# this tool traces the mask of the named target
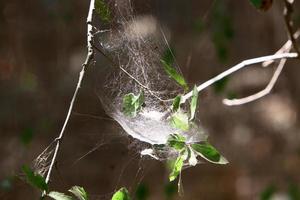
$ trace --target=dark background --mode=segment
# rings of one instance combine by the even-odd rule
[[[30,165],[38,155],[59,133],[72,95],[76,85],[80,69],[86,55],[86,18],[89,2],[80,0],[12,0],[8,1],[0,0],[0,200],[37,199],[40,194],[18,177],[22,177],[21,166],[25,164]],[[210,142],[216,146],[231,163],[225,166],[203,164],[183,171],[182,176],[184,195],[181,199],[198,200],[208,200],[259,199],[262,194],[276,190],[275,196],[282,200],[287,199],[287,195],[297,194],[300,181],[300,131],[299,127],[300,97],[299,60],[290,60],[271,94],[255,102],[236,107],[227,107],[222,104],[222,99],[227,96],[243,97],[264,88],[272,74],[274,67],[264,68],[254,66],[243,70],[230,77],[226,85],[222,84],[219,90],[213,87],[201,93],[199,111],[203,126],[210,135]],[[164,26],[168,27],[171,35],[171,44],[175,50],[177,60],[185,76],[190,84],[201,83],[231,66],[245,59],[272,54],[286,42],[287,36],[282,14],[282,1],[276,1],[271,9],[265,13],[257,11],[247,0],[238,1],[230,0],[192,0],[184,1],[180,0],[148,1],[135,1],[135,8],[140,11],[153,13]],[[63,192],[74,185],[81,185],[92,195],[92,199],[110,199],[113,191],[125,185],[133,194],[140,182],[149,192],[149,199],[166,199],[166,188],[171,188],[167,181],[168,173],[163,163],[148,159],[141,159],[138,150],[140,144],[125,134],[118,125],[106,116],[98,99],[95,90],[97,86],[97,68],[102,66],[95,65],[89,68],[81,88],[51,180],[51,189]],[[297,11],[300,5],[296,3],[294,16],[296,26],[299,20]]]

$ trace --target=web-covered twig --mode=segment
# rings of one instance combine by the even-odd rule
[[[59,135],[55,140],[55,148],[54,152],[46,177],[45,181],[48,183],[50,179],[52,170],[57,157],[61,142],[65,132],[66,127],[69,121],[78,92],[81,86],[82,80],[84,76],[86,69],[91,63],[93,61],[94,53],[92,46],[93,34],[92,35],[93,28],[91,23],[92,23],[93,12],[95,8],[95,0],[91,0],[90,3],[88,15],[86,23],[87,23],[87,48],[88,52],[85,61],[82,66],[82,69],[80,73],[76,88],[70,103],[69,109],[62,128]],[[43,195],[45,195],[45,191],[44,190]]]
[[[205,89],[213,84],[218,81],[245,67],[256,64],[261,63],[272,60],[285,59],[292,58],[296,58],[298,57],[298,53],[281,53],[283,54],[271,55],[265,56],[251,59],[245,60],[238,64],[221,73],[213,78],[205,82],[198,86],[197,87],[198,92],[199,92]],[[184,95],[181,102],[183,103],[188,99],[192,97],[193,91],[190,91],[190,92]]]

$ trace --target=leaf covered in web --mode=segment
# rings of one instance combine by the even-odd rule
[[[128,200],[132,199],[130,198],[128,190],[126,188],[122,188],[115,193],[114,194],[111,200]]]
[[[196,86],[194,86],[193,93],[192,92],[192,97],[190,105],[190,110],[191,114],[190,116],[190,120],[193,120],[194,119],[197,106],[198,98],[198,93],[199,93]]]
[[[72,197],[63,193],[54,191],[52,191],[47,195],[50,197],[55,200],[74,200]]]
[[[123,98],[123,103],[122,110],[124,114],[131,117],[135,117],[137,114],[142,108],[142,106],[144,102],[144,93],[142,92],[137,95],[137,96],[132,93],[126,94]]]
[[[183,131],[188,131],[189,129],[189,122],[188,115],[186,113],[179,111],[175,113],[171,116],[171,125],[175,128],[179,129]]]
[[[188,86],[183,76],[176,71],[176,69],[166,62],[167,61],[161,60],[161,62],[163,66],[166,73],[181,86],[185,89],[183,90],[188,90]]]
[[[177,150],[183,150],[181,149],[185,148],[186,142],[185,144],[186,140],[185,137],[182,136],[178,134],[171,134],[167,142],[168,146],[173,148]]]
[[[182,155],[178,156],[176,160],[172,162],[171,162],[170,166],[171,172],[169,175],[169,181],[171,181],[171,182],[175,180],[181,172],[184,162],[184,157],[185,156]]]
[[[177,112],[178,111],[180,107],[181,101],[182,96],[180,95],[179,95],[175,97],[172,104],[172,110],[173,112]]]
[[[208,161],[215,164],[226,164],[228,163],[227,159],[222,156],[217,149],[207,142],[203,142],[203,143],[196,144],[192,144],[191,146],[194,151],[203,158]]]
[[[23,166],[22,169],[23,172],[25,173],[27,182],[34,187],[43,191],[48,191],[48,185],[45,180],[44,177],[39,174],[36,174],[31,168],[27,166]]]
[[[109,8],[107,4],[104,0],[95,0],[95,11],[96,13],[100,18],[103,22],[107,23],[111,21],[111,13]]]
[[[69,188],[69,192],[70,192],[80,200],[88,200],[88,195],[86,191],[85,191],[83,187],[77,186],[73,186],[70,190]]]

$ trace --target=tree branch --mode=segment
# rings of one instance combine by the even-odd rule
[[[284,53],[282,54],[272,55],[255,58],[242,61],[242,62],[234,66],[223,72],[211,79],[205,82],[198,86],[197,87],[197,91],[199,92],[205,89],[213,84],[218,81],[247,66],[253,65],[256,64],[261,63],[272,60],[276,60],[286,58],[297,58],[299,54],[295,53]],[[182,98],[182,99],[181,103],[185,103],[187,99],[191,98],[193,93],[193,91],[188,92],[190,93],[185,94]]]
[[[87,67],[90,65],[93,60],[94,56],[94,52],[92,47],[93,33],[92,35],[93,28],[91,23],[92,23],[93,14],[95,7],[95,0],[91,0],[90,3],[89,10],[86,23],[87,23],[87,49],[88,51],[87,56],[84,63],[83,62],[81,73],[80,71],[78,82],[69,106],[69,108],[62,128],[59,135],[55,140],[56,143],[54,153],[45,179],[46,183],[48,183],[50,179],[54,164],[56,160],[62,139],[63,139],[66,127],[67,126],[73,109],[74,103],[77,97],[78,92],[81,86],[82,81]],[[43,197],[46,193],[46,191],[43,191]]]

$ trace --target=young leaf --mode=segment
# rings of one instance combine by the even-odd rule
[[[173,164],[172,163],[171,170],[172,170],[169,176],[169,181],[171,182],[175,180],[181,172],[183,166],[184,160],[183,156],[178,156],[178,157]]]
[[[167,48],[165,52],[163,54],[162,60],[164,60],[168,65],[172,65],[173,64],[175,59],[174,55],[175,53],[174,54],[174,49],[172,48]]]
[[[74,199],[70,196],[66,195],[63,193],[58,192],[54,191],[52,191],[46,196],[48,196],[55,200],[72,200]]]
[[[46,182],[45,181],[44,177],[41,176],[41,175],[34,173],[32,169],[31,169],[27,166],[23,166],[22,169],[23,172],[25,173],[27,182],[32,185],[32,186],[37,188],[43,191],[48,191],[48,186]]]
[[[144,102],[144,94],[142,91],[140,94],[136,96],[132,93],[126,94],[123,98],[123,105],[122,110],[124,114],[131,117],[135,117],[137,114],[141,109]]]
[[[80,200],[88,200],[88,195],[86,191],[85,191],[83,187],[77,186],[73,186],[70,190],[69,188],[69,192],[70,192]]]
[[[185,113],[179,111],[179,112],[174,113],[171,117],[171,125],[175,128],[185,131],[188,131],[189,129],[189,124],[188,115]]]
[[[178,96],[177,95],[173,101],[172,106],[172,110],[173,112],[177,112],[179,110],[181,102],[181,97],[183,96],[179,95]]]
[[[193,91],[193,93],[190,105],[190,111],[191,113],[190,120],[193,120],[194,119],[197,106],[198,97],[198,93],[199,93],[195,84]]]
[[[126,188],[122,188],[114,194],[111,200],[129,200],[132,198],[130,198],[128,190]]]
[[[104,1],[105,0],[95,0],[95,11],[99,16],[102,21],[106,23],[110,22],[111,20],[111,15],[110,10],[108,6]]]
[[[185,137],[182,136],[177,134],[173,134],[171,135],[170,135],[168,140],[167,142],[168,146],[169,146],[177,150],[182,150],[185,146],[186,145],[185,142],[186,141]]]
[[[251,3],[258,9],[264,11],[266,11],[272,6],[273,0],[250,0]]]
[[[163,64],[164,69],[169,76],[173,79],[181,86],[185,89],[183,90],[188,90],[188,86],[183,76],[179,74],[176,70],[165,61],[163,60],[161,60],[162,66]]]
[[[221,155],[220,154],[217,149],[215,149],[212,145],[207,142],[203,142],[205,143],[197,144],[192,144],[191,146],[196,153],[206,160],[213,163],[218,164],[226,164],[229,162]]]

